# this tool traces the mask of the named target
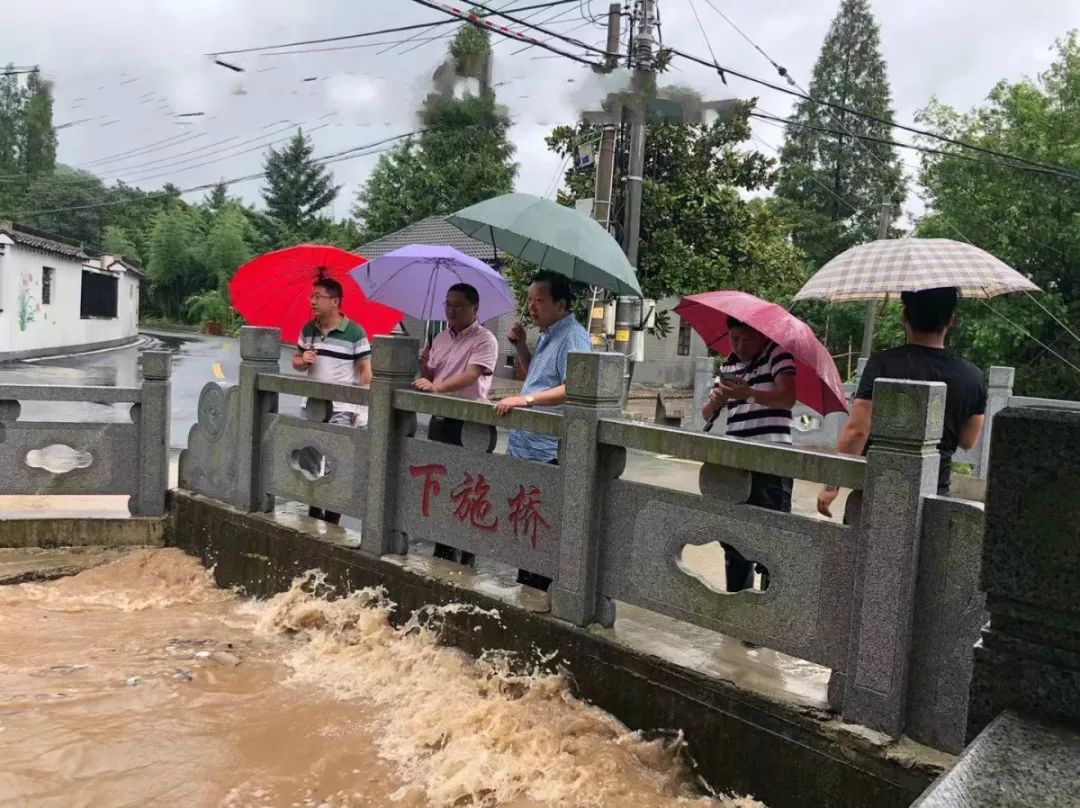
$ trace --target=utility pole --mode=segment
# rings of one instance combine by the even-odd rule
[[[599,155],[595,170],[595,181],[593,217],[606,230],[610,230],[614,168],[615,162],[616,121],[609,115],[603,125]],[[621,7],[617,2],[609,6],[607,29],[607,40],[606,49],[608,53],[616,53],[619,48],[621,29]],[[607,59],[608,69],[614,69],[617,65],[613,56]]]
[[[864,320],[864,330],[860,357],[865,360],[871,356],[876,317],[877,301],[872,300],[867,302]],[[888,238],[889,228],[893,215],[893,206],[889,198],[883,198],[881,205],[877,238],[881,240]]]
[[[653,66],[653,31],[655,19],[655,0],[640,0],[640,12],[634,50],[634,69],[632,83],[633,102],[628,106],[629,130],[629,150],[624,237],[624,250],[630,265],[637,269],[639,246],[646,129],[646,113],[648,100],[655,92],[655,76]]]
[[[613,184],[617,127],[608,99],[605,103],[605,112],[602,116],[602,133],[598,159],[595,168],[593,218],[609,233],[611,228]],[[601,350],[605,337],[605,326],[603,289],[593,286],[591,294],[589,329],[594,349]],[[612,55],[618,52],[620,42],[622,9],[620,3],[611,3],[608,11],[606,51]],[[609,70],[615,69],[618,63],[616,57],[610,56],[605,60]]]

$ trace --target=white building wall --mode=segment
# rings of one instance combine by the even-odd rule
[[[690,334],[689,354],[680,356],[678,349],[681,319],[671,311],[679,303],[679,298],[669,298],[658,301],[657,311],[669,311],[670,329],[666,337],[645,334],[644,361],[635,364],[633,380],[634,384],[654,385],[669,385],[679,387],[693,387],[694,361],[697,357],[708,356],[708,350],[700,336],[691,329]]]
[[[81,318],[81,305],[83,261],[30,249],[8,243],[0,261],[0,359],[60,352],[136,337],[138,330],[138,276],[123,271],[118,280],[117,318]],[[43,303],[43,278],[45,267],[54,270],[49,303]],[[26,315],[20,319],[20,306]]]

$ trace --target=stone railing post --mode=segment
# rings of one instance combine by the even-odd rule
[[[568,360],[563,429],[559,455],[563,482],[561,529],[557,575],[554,579],[551,610],[554,616],[584,626],[593,621],[597,605],[597,579],[600,542],[598,520],[603,481],[598,432],[600,418],[616,418],[620,416],[625,356],[613,353],[571,353]]]
[[[714,369],[714,362],[712,357],[697,357],[694,361],[693,411],[690,423],[695,431],[701,431],[704,425],[704,421],[701,415],[701,411],[712,388],[715,376]]]
[[[1080,503],[1077,482],[1080,478],[1080,412],[1061,409],[1007,408],[995,418],[990,459],[981,576],[990,617],[976,646],[967,737],[972,738],[1002,711],[1007,710],[1080,727]]]
[[[848,675],[844,683],[843,718],[898,736],[903,730],[906,711],[906,696],[924,496],[936,493],[940,460],[937,448],[942,433],[946,388],[941,382],[912,382],[882,379],[875,382],[871,434],[858,532],[860,544],[857,551],[848,660]]]
[[[989,468],[989,457],[994,416],[1008,405],[1008,401],[1012,395],[1015,376],[1015,369],[1008,367],[992,366],[989,371],[988,393],[984,426],[975,450],[975,476],[985,477]]]
[[[159,516],[165,514],[165,497],[169,481],[171,354],[163,351],[146,351],[141,354],[142,374],[141,403],[132,410],[139,428],[138,463],[139,468],[137,494],[130,499],[129,510],[136,516]]]
[[[408,549],[405,538],[393,529],[397,479],[391,471],[397,441],[415,430],[415,413],[396,413],[393,407],[393,394],[396,389],[409,387],[418,372],[419,339],[401,336],[380,336],[375,338],[372,356],[372,377],[369,393],[369,440],[365,511],[360,550],[371,555],[402,554]]]
[[[238,445],[238,465],[236,497],[232,504],[241,510],[267,512],[273,510],[273,498],[266,493],[262,481],[262,436],[264,415],[277,412],[277,394],[260,394],[257,388],[258,373],[278,373],[281,348],[280,331],[275,328],[243,326],[240,335],[241,361],[239,371],[239,414],[237,427]]]

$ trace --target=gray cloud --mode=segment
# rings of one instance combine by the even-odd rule
[[[246,68],[239,74],[214,65],[205,52],[342,34],[440,19],[437,12],[400,0],[393,2],[326,0],[299,4],[290,0],[154,0],[138,3],[51,0],[35,4],[10,4],[0,34],[0,50],[15,64],[39,63],[56,85],[56,122],[92,119],[60,131],[60,159],[75,166],[188,132],[192,140],[105,165],[100,172],[110,180],[165,175],[137,183],[149,188],[170,180],[183,188],[261,170],[261,140],[229,150],[230,145],[282,130],[282,121],[302,122],[312,133],[318,155],[369,143],[416,128],[415,109],[428,88],[430,75],[444,56],[446,41],[420,42],[451,31],[448,26],[375,40],[414,38],[421,46],[408,54],[379,53],[369,39],[336,43],[366,47],[282,56],[243,55],[226,58]],[[996,81],[1034,74],[1048,66],[1053,40],[1080,23],[1080,6],[1072,0],[1041,0],[1022,9],[1014,0],[913,0],[907,4],[874,0],[898,118],[909,121],[932,95],[964,109],[980,102]],[[499,97],[514,117],[520,190],[542,194],[555,184],[562,162],[547,151],[542,138],[554,124],[571,123],[583,107],[595,104],[605,85],[582,66],[511,41],[496,46],[495,80]],[[713,1],[805,86],[826,30],[839,4],[837,0],[807,0],[769,4],[744,0]],[[769,64],[702,0],[694,0],[719,61],[764,78],[778,79]],[[697,88],[710,98],[760,96],[762,106],[781,115],[790,110],[792,98],[733,79],[726,87],[710,69],[678,62],[667,80]],[[660,0],[664,42],[708,57],[705,42],[687,0]],[[334,174],[346,189],[335,205],[335,215],[344,216],[378,156],[373,155],[334,165]],[[577,5],[541,13],[533,21],[555,16],[552,25],[594,44],[603,42],[603,32],[580,17]],[[782,131],[762,124],[755,131],[765,142],[780,145]],[[258,200],[258,181],[235,187],[247,200]],[[206,112],[184,127],[172,113]],[[589,4],[596,14],[607,7],[601,0]],[[205,153],[171,157],[204,146]]]

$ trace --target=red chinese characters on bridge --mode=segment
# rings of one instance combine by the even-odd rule
[[[494,512],[494,506],[490,498],[491,486],[483,474],[474,474],[466,472],[460,482],[450,493],[453,516],[460,522],[482,531],[492,533],[498,530],[500,517]],[[550,529],[550,524],[542,515],[542,490],[540,486],[526,486],[519,484],[517,494],[505,500],[509,509],[507,516],[515,538],[528,539],[533,549],[537,548],[544,533]],[[428,519],[432,501],[439,498],[442,492],[440,481],[448,472],[443,464],[411,465],[409,469],[410,476],[423,481],[421,492],[421,515]]]
[[[524,486],[519,484],[519,493],[506,501],[512,510],[509,517],[516,537],[521,538],[527,536],[534,550],[539,546],[539,531],[549,529],[551,525],[540,515],[541,497],[541,489],[537,486],[531,486],[527,492]]]
[[[451,494],[451,499],[455,506],[454,515],[463,523],[468,523],[481,530],[494,533],[498,527],[498,518],[491,514],[492,504],[487,498],[491,488],[482,474],[478,474],[474,480],[472,474],[466,473],[464,479]]]

